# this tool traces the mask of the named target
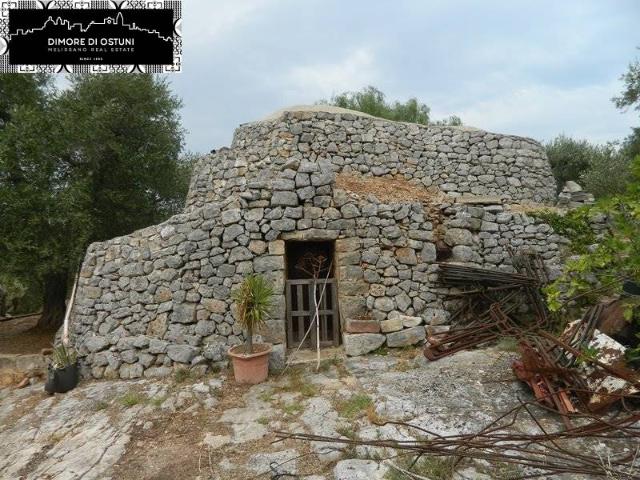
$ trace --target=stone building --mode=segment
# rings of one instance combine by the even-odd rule
[[[552,271],[557,263],[560,239],[550,227],[525,214],[528,204],[555,204],[555,183],[543,149],[534,140],[463,127],[431,126],[392,122],[333,107],[293,107],[262,121],[242,125],[236,130],[231,147],[201,158],[195,168],[184,212],[161,224],[89,246],[81,271],[71,328],[84,364],[94,377],[166,376],[175,365],[202,365],[223,361],[227,347],[243,341],[243,333],[235,320],[230,293],[248,273],[261,273],[274,283],[276,306],[262,338],[275,344],[275,357],[301,342],[314,314],[312,291],[324,291],[319,307],[321,345],[343,345],[349,355],[364,354],[385,344],[391,347],[420,343],[425,337],[425,325],[446,325],[449,315],[442,291],[436,283],[438,261],[460,262],[503,270],[512,270],[506,246],[539,251]],[[326,259],[321,278],[317,283],[299,266],[309,252]],[[306,339],[315,344],[315,327]]]

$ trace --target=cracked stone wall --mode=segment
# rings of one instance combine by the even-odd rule
[[[424,325],[446,323],[449,316],[436,280],[436,242],[451,246],[451,261],[511,270],[505,246],[534,249],[542,254],[551,269],[556,268],[560,240],[549,227],[509,207],[520,200],[552,202],[554,184],[542,148],[532,140],[448,127],[426,127],[382,121],[347,113],[289,112],[273,120],[245,125],[237,129],[232,147],[202,158],[195,169],[185,211],[158,225],[90,246],[82,267],[71,328],[85,368],[95,377],[167,376],[175,366],[204,365],[224,361],[227,348],[244,341],[229,294],[251,271],[263,274],[275,284],[276,308],[263,334],[281,356],[285,342],[285,241],[290,240],[335,241],[339,302],[343,339],[348,354],[363,354],[382,345],[399,346],[414,344],[424,339]],[[336,188],[336,175],[356,175],[364,179],[382,176],[421,189],[438,186],[449,195],[434,202],[415,198],[382,201],[374,195]],[[474,204],[454,202],[456,196],[500,194],[507,202]]]

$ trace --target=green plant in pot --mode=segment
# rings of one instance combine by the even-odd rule
[[[49,365],[48,378],[45,384],[45,391],[49,393],[64,393],[71,390],[76,387],[79,381],[79,372],[77,360],[77,352],[72,348],[68,347],[61,343],[59,346],[54,346],[51,356],[51,361]]]
[[[269,316],[273,305],[273,287],[263,276],[253,274],[246,277],[242,283],[231,295],[236,304],[238,320],[246,332],[246,342],[231,348],[228,353],[232,360],[235,378],[237,382],[242,383],[256,384],[265,380],[268,375],[268,359],[273,345],[266,343],[253,343],[253,334],[264,326],[266,320]]]

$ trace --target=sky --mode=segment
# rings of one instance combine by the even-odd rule
[[[383,91],[389,100],[405,100],[413,96],[430,107],[434,119],[458,114],[464,124],[494,132],[522,135],[546,142],[560,133],[600,143],[624,138],[640,121],[638,111],[620,112],[609,99],[622,91],[621,76],[631,61],[640,57],[640,0],[548,0],[525,1],[503,0],[183,0],[183,73],[168,76],[175,93],[183,99],[182,120],[187,131],[186,150],[201,153],[230,144],[235,127],[243,123],[258,120],[285,106],[313,103],[339,93],[372,85]]]

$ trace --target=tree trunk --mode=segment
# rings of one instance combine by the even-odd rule
[[[248,335],[247,340],[247,353],[252,355],[253,351],[253,330],[250,328],[248,328],[247,335]]]
[[[41,317],[38,322],[38,328],[51,329],[59,327],[63,321],[65,313],[65,303],[67,290],[68,272],[54,272],[46,275],[44,279],[44,287],[43,312]]]

